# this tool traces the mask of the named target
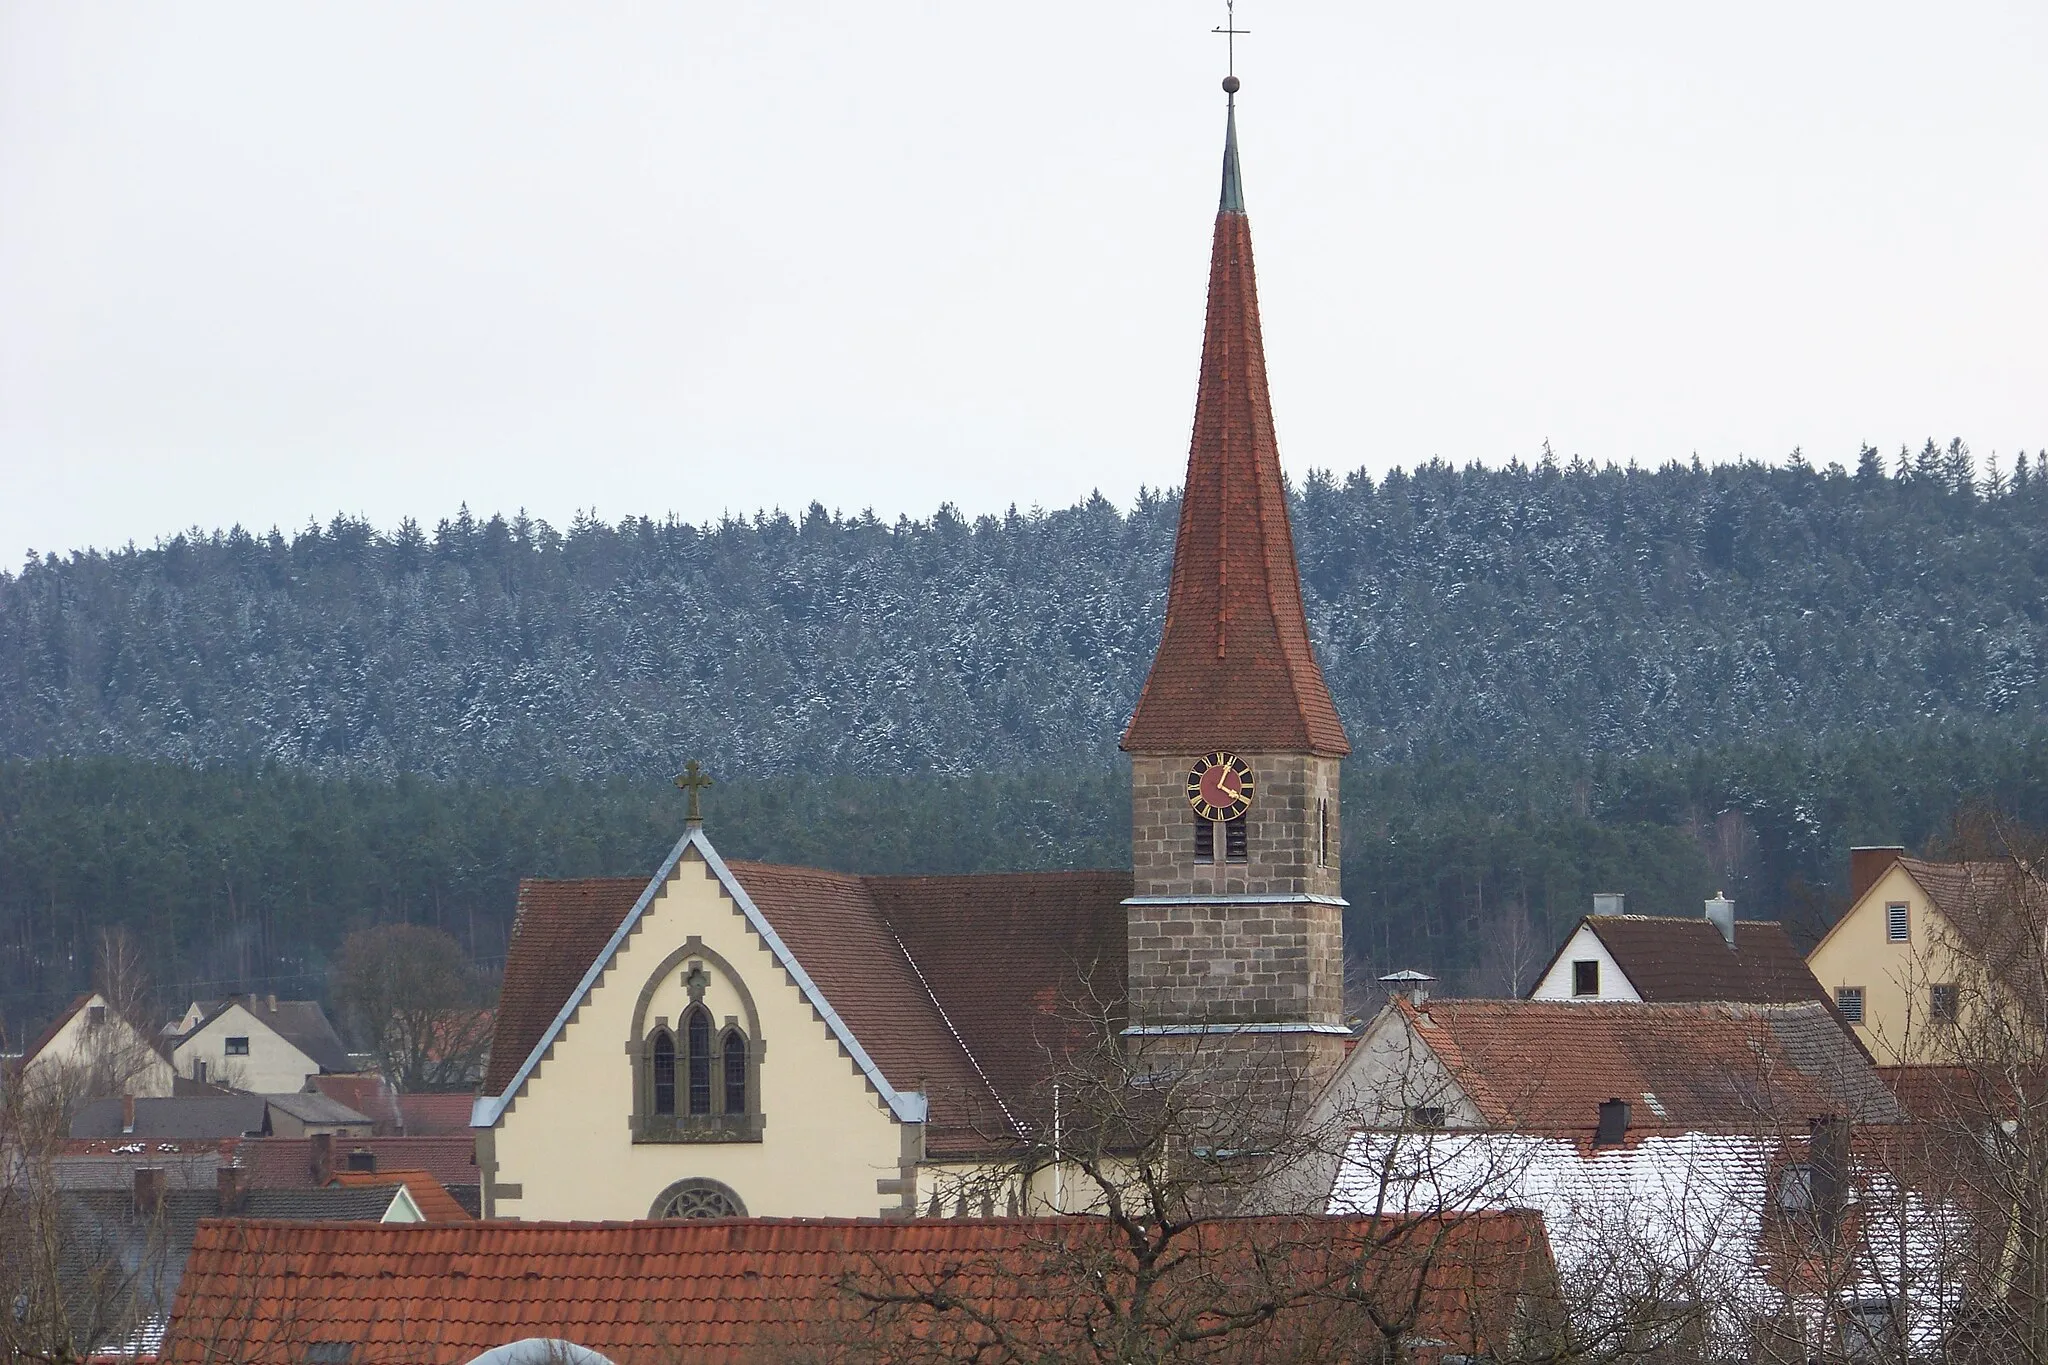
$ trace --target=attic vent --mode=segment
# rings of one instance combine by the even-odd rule
[[[1909,942],[1909,908],[1907,903],[1889,903],[1886,908],[1887,918],[1887,939],[1891,942]]]

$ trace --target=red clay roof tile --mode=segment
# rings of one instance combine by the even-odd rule
[[[348,1343],[350,1365],[457,1365],[489,1348],[527,1337],[565,1338],[626,1365],[685,1359],[705,1365],[738,1365],[797,1348],[882,1340],[895,1327],[941,1343],[966,1330],[964,1316],[880,1315],[857,1291],[901,1289],[917,1279],[941,1285],[1055,1358],[1104,1312],[1082,1278],[1104,1260],[1127,1256],[1106,1219],[1068,1218],[926,1222],[732,1220],[621,1224],[472,1223],[441,1225],[322,1225],[212,1220],[202,1223],[179,1290],[162,1361],[297,1360],[315,1343]],[[1205,1304],[1281,1276],[1301,1300],[1278,1317],[1281,1334],[1368,1331],[1332,1291],[1422,1304],[1414,1334],[1474,1353],[1511,1329],[1528,1295],[1549,1289],[1552,1274],[1540,1218],[1517,1211],[1395,1223],[1382,1219],[1264,1219],[1202,1224],[1180,1243],[1186,1259],[1166,1267],[1158,1299],[1172,1312],[1185,1286],[1199,1285]]]
[[[1309,640],[1264,363],[1249,224],[1244,213],[1225,210],[1216,219],[1196,414],[1161,643],[1120,747],[1136,754],[1187,754],[1222,748],[1344,756],[1350,747]]]
[[[473,1221],[470,1214],[457,1203],[443,1184],[424,1169],[393,1168],[369,1172],[342,1171],[335,1174],[333,1184],[343,1188],[377,1188],[403,1185],[427,1221],[434,1223],[464,1222]]]

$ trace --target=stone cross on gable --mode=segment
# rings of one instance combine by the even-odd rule
[[[714,784],[713,780],[704,774],[698,761],[692,758],[684,766],[684,772],[674,779],[674,784],[685,792],[687,797],[686,822],[691,827],[701,826],[700,792]]]
[[[709,974],[703,962],[699,961],[692,961],[683,980],[692,1002],[701,1003],[710,980]]]

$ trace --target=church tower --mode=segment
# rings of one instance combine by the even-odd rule
[[[1127,904],[1129,1029],[1142,1036],[1264,1035],[1313,1071],[1341,1057],[1343,950],[1339,862],[1339,762],[1350,748],[1309,639],[1264,367],[1250,233],[1239,170],[1232,77],[1223,83],[1229,97],[1220,204],[1215,222],[1198,395],[1162,640],[1121,745],[1132,757],[1134,894]]]

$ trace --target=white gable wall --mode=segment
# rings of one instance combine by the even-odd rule
[[[480,1160],[496,1162],[494,1215],[527,1219],[636,1219],[648,1217],[658,1196],[675,1181],[704,1177],[730,1186],[753,1216],[876,1216],[903,1197],[877,1188],[898,1181],[906,1137],[919,1129],[899,1124],[857,1067],[693,848],[686,852],[545,1057],[480,1144]],[[643,989],[654,983],[645,1026],[664,1015],[675,1028],[689,999],[681,980],[688,961],[669,961],[693,936],[700,941],[712,980],[704,1001],[720,1028],[730,1016],[747,1023],[739,992],[717,964],[729,964],[751,996],[759,1023],[759,1086],[765,1125],[758,1142],[634,1142],[630,1125],[634,1105],[633,1022]]]
[[[1582,921],[1548,971],[1530,991],[1528,998],[1541,1001],[1616,1002],[1639,1002],[1641,997],[1591,926]],[[1574,974],[1573,963],[1581,960],[1592,960],[1599,963],[1599,994],[1591,996],[1573,995]]]
[[[109,1007],[103,996],[95,994],[69,1018],[43,1048],[23,1062],[23,1077],[41,1085],[78,1086],[93,1082],[94,1077],[113,1093],[124,1093],[140,1097],[167,1097],[173,1092],[171,1064],[136,1029]],[[100,1023],[94,1024],[94,1007],[101,1009]]]
[[[257,1093],[288,1094],[302,1090],[307,1076],[320,1074],[319,1064],[268,1026],[241,1002],[226,1008],[202,1028],[179,1041],[172,1055],[179,1075],[198,1080],[196,1063],[205,1062],[205,1081]],[[229,1056],[226,1049],[229,1037],[246,1037],[250,1042],[248,1056]]]

